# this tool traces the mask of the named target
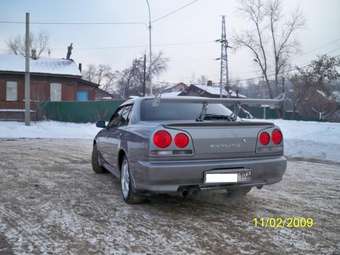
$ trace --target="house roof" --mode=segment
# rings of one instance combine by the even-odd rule
[[[109,98],[111,99],[116,97],[112,94],[98,87],[97,89],[97,93],[96,95],[98,98],[99,94],[103,99],[107,99]]]
[[[177,96],[182,92],[180,91],[172,91],[174,92],[169,92],[161,93],[162,98],[163,97],[176,96]]]
[[[203,90],[212,95],[220,95],[220,87],[213,86],[201,85],[196,85],[192,84],[191,86],[194,86],[202,90]],[[222,95],[227,96],[225,97],[229,96],[229,94],[223,87],[222,91]],[[230,96],[235,97],[237,97],[237,95],[235,91],[230,90]],[[241,94],[238,94],[238,97],[244,98],[247,97]]]
[[[32,73],[45,74],[58,75],[71,76],[75,76],[80,77],[81,75],[80,70],[79,72],[78,66],[73,60],[61,59],[45,57],[41,57],[36,60],[30,59],[30,72]],[[0,54],[0,72],[25,72],[25,60],[24,56],[20,55],[8,54]]]

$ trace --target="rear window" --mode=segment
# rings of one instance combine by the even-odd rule
[[[141,121],[152,121],[175,120],[194,120],[201,114],[203,104],[199,102],[178,102],[162,101],[158,104],[153,104],[153,100],[144,100],[141,105]],[[232,113],[228,108],[221,104],[214,103],[212,104],[208,103],[207,114],[226,115],[231,115]]]

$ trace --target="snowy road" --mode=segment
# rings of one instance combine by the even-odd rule
[[[247,197],[241,200],[226,198],[223,192],[210,192],[186,199],[175,197],[156,197],[148,204],[129,206],[122,202],[118,182],[109,175],[96,175],[91,171],[90,160],[91,140],[74,140],[33,139],[31,140],[0,140],[0,254],[242,254],[340,254],[340,165],[315,163],[302,161],[289,161],[287,172],[282,183],[251,191]],[[309,217],[314,219],[315,225],[311,228],[280,228],[276,229],[255,227],[252,221],[253,217],[288,217],[290,216]]]

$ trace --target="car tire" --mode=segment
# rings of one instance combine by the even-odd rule
[[[132,182],[131,173],[129,167],[129,163],[126,157],[124,155],[124,157],[121,164],[120,171],[120,179],[121,191],[123,199],[126,203],[131,204],[135,204],[142,203],[146,200],[143,197],[139,196],[135,190]]]
[[[241,197],[245,196],[251,191],[251,187],[239,187],[237,188],[227,189],[227,196],[230,197]]]
[[[96,144],[93,145],[92,158],[92,168],[95,173],[101,174],[109,172],[104,168],[104,167],[100,165],[100,155],[98,150]]]

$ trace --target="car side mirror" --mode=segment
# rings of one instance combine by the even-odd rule
[[[96,122],[96,127],[101,128],[106,128],[106,126],[105,121],[101,120]]]

